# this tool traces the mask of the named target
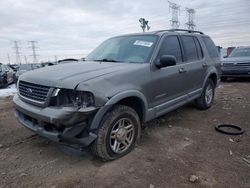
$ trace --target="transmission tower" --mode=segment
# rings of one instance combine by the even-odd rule
[[[148,26],[149,21],[145,20],[145,18],[140,18],[139,21],[141,24],[140,26],[142,29],[144,33],[146,28],[148,31],[150,28],[149,24]]]
[[[19,42],[18,41],[14,41],[14,46],[16,57],[16,64],[21,64],[20,52],[19,47]]]
[[[188,22],[186,24],[189,30],[194,30],[195,26],[196,26],[194,22],[195,12],[195,10],[190,8],[186,8],[186,10],[188,17]]]
[[[170,1],[168,1],[169,3],[169,7],[170,11],[172,14],[172,19],[170,21],[172,28],[174,29],[178,28],[180,24],[179,21],[178,17],[180,13],[180,5],[177,4]]]
[[[31,48],[33,53],[32,54],[31,56],[33,57],[33,63],[37,63],[38,61],[37,57],[38,57],[37,53],[36,52],[37,47],[34,45],[38,42],[36,41],[29,41],[31,44],[30,48]]]

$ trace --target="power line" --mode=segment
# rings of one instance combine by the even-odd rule
[[[180,5],[177,4],[170,1],[168,1],[169,5],[170,12],[172,13],[172,19],[170,21],[172,28],[174,29],[178,28],[180,24],[179,21],[178,17],[180,13]]]
[[[38,42],[36,41],[29,41],[31,44],[30,48],[32,48],[32,52],[33,52],[31,56],[33,56],[33,63],[37,63],[38,61],[37,57],[38,57],[37,53],[36,52],[37,47],[34,45]]]
[[[20,50],[19,45],[19,41],[14,41],[14,46],[16,58],[16,64],[21,64]]]

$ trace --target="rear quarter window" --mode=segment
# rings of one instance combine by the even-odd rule
[[[206,47],[211,58],[218,58],[219,56],[218,50],[217,49],[213,41],[208,37],[202,37],[203,40]]]

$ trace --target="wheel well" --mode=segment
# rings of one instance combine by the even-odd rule
[[[143,121],[144,117],[144,106],[142,100],[137,97],[127,97],[129,98],[125,98],[119,101],[117,104],[125,105],[130,107],[134,109],[137,113],[141,121]]]
[[[212,80],[215,86],[217,86],[217,75],[214,73],[210,75],[209,78],[210,79]]]

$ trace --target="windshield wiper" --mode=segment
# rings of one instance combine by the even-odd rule
[[[121,62],[123,61],[119,61],[112,59],[105,58],[103,59],[94,60],[92,61],[105,62]]]

